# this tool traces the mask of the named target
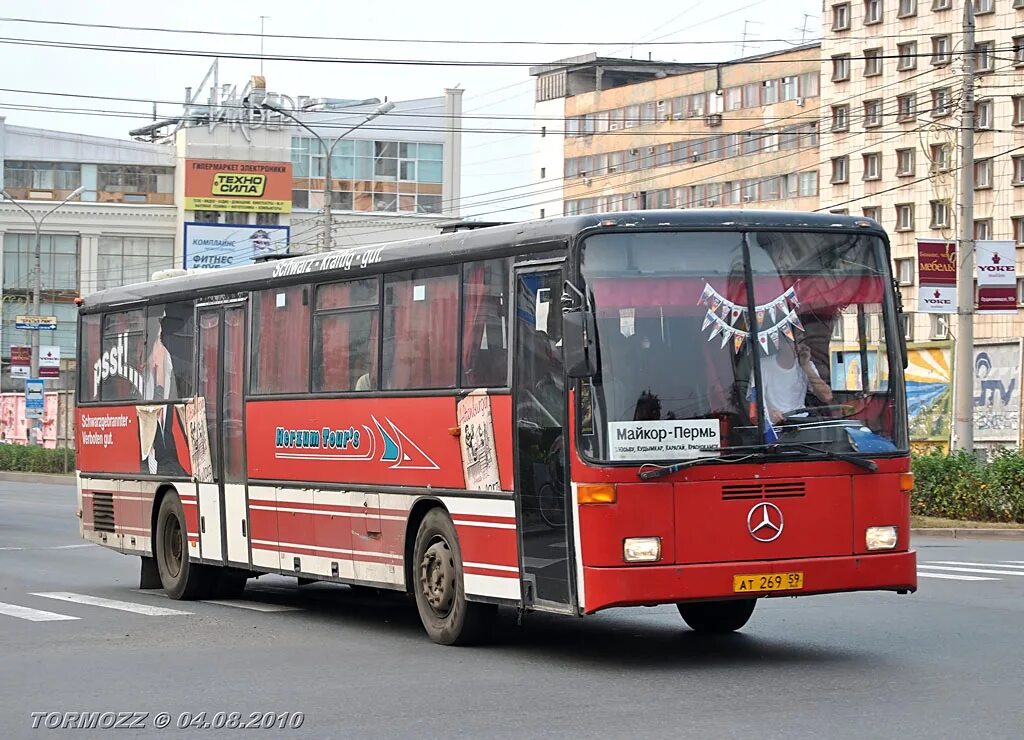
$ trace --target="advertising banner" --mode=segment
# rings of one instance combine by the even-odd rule
[[[1017,304],[1015,262],[1015,241],[976,240],[976,267],[978,287],[978,311],[990,314],[1017,314]]]
[[[30,376],[31,356],[31,347],[27,345],[11,345],[10,373],[11,378],[22,379],[26,379]]]
[[[185,209],[242,212],[290,213],[292,204],[292,166],[290,162],[263,162],[212,160],[185,160]]]
[[[60,347],[55,345],[42,345],[39,349],[40,354],[39,359],[39,374],[41,378],[59,378],[60,374]]]
[[[457,403],[457,418],[460,429],[460,445],[466,489],[478,491],[500,491],[501,489],[491,410],[490,397],[484,391],[475,391]]]
[[[289,226],[257,226],[197,223],[184,223],[184,268],[189,269],[219,269],[251,264],[259,257],[271,254],[286,254],[288,250]]]
[[[948,242],[919,240],[917,244],[918,248],[918,272],[919,276],[918,305],[918,312],[948,314],[957,312],[956,289],[956,265],[955,244]]]
[[[1021,360],[1021,343],[1017,341],[1005,343],[979,344],[974,346],[974,434],[977,441],[1004,442],[1016,445],[1019,438],[1021,407],[1020,384]]]

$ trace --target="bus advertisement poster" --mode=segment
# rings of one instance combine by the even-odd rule
[[[457,416],[460,433],[460,447],[466,486],[467,490],[488,491],[500,491],[501,489],[490,402],[490,398],[485,391],[478,390],[470,394],[457,403]]]

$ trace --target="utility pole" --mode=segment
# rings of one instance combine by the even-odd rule
[[[959,236],[956,253],[957,275],[957,312],[954,366],[954,426],[950,448],[957,450],[973,451],[974,359],[973,355],[974,333],[974,262],[973,217],[974,179],[973,174],[975,113],[974,90],[975,46],[975,20],[972,0],[964,0],[963,31],[964,64],[962,86],[962,117],[960,133],[961,153],[960,171]]]

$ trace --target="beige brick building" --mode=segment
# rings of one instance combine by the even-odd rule
[[[847,0],[823,6],[821,99],[826,115],[822,123],[820,205],[878,219],[890,234],[906,309],[913,313],[917,302],[916,241],[922,238],[955,240],[958,233],[959,167],[963,164],[958,141],[961,96],[963,0]],[[1024,0],[975,0],[977,57],[977,128],[973,168],[975,183],[974,236],[980,239],[1013,239],[1024,248],[1024,81]],[[1020,338],[1024,333],[1024,320],[1018,316],[976,316],[975,339]],[[909,318],[908,337],[916,342],[948,339],[947,317],[921,314]],[[1018,280],[1018,304],[1024,303],[1024,281]],[[1024,260],[1018,248],[1018,275],[1023,274]]]
[[[539,187],[534,216],[601,212],[646,208],[711,207],[813,209],[818,206],[819,170],[819,75],[821,50],[815,44],[796,49],[740,59],[723,65],[686,65],[584,56],[530,69],[537,80],[537,127],[543,127],[536,163],[539,178],[551,181],[551,188]],[[563,126],[550,120],[565,116],[564,139],[551,140],[546,129],[560,130]]]

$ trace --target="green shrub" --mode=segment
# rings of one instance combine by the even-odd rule
[[[44,473],[65,473],[65,452],[63,448],[51,449],[36,446],[9,444],[0,444],[0,470],[10,471]],[[75,454],[73,450],[68,450],[68,471],[73,471],[75,464]]]
[[[971,453],[960,451],[947,454],[936,451],[914,456],[912,464],[916,480],[911,506],[914,514],[964,520],[1024,523],[1024,453],[1017,450],[1001,450],[985,461]]]

